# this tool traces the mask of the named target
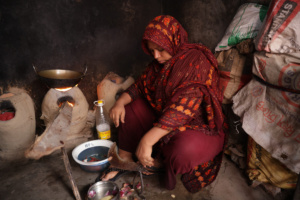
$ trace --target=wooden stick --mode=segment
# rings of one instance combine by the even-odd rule
[[[64,164],[70,181],[72,185],[73,192],[75,196],[76,200],[81,200],[81,197],[76,184],[72,175],[71,167],[69,161],[68,156],[64,147],[65,146],[61,147],[61,151],[63,155]],[[63,143],[62,140],[61,143]]]
[[[300,173],[298,176],[298,179],[296,187],[294,194],[293,200],[299,200],[300,198]]]

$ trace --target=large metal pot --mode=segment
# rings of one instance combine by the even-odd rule
[[[85,74],[87,70],[87,66],[85,69],[85,73],[71,70],[59,69],[51,69],[47,70],[37,71],[35,67],[33,66],[34,69],[37,74],[44,83],[50,88],[62,88],[73,87],[77,85],[85,75]]]

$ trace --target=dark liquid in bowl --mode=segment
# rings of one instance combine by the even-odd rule
[[[85,162],[97,162],[103,160],[107,158],[107,156],[109,149],[108,147],[102,147],[96,146],[98,147],[94,147],[86,149],[83,151],[78,155],[78,159]]]

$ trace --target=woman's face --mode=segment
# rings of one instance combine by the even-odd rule
[[[166,51],[162,48],[156,44],[148,40],[147,42],[148,48],[151,53],[156,60],[161,64],[164,64],[165,63],[173,57]]]

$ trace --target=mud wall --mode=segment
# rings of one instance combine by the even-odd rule
[[[12,0],[8,1],[0,1],[0,86],[4,91],[12,85],[26,89],[35,102],[37,119],[39,118],[41,102],[48,89],[39,79],[32,66],[34,64],[38,70],[59,68],[84,71],[84,65],[87,65],[87,74],[78,86],[85,95],[91,108],[93,101],[97,98],[96,91],[97,84],[103,79],[107,72],[112,71],[124,77],[131,75],[135,77],[139,75],[151,58],[143,53],[140,45],[143,32],[148,22],[157,15],[164,14],[172,15],[180,21],[189,34],[191,42],[200,42],[206,45],[212,50],[220,40],[239,6],[247,2],[256,2],[264,4],[269,4],[267,0],[248,1],[244,0],[235,1],[225,0],[118,0],[109,1],[89,0],[46,0],[42,1],[36,0]]]

